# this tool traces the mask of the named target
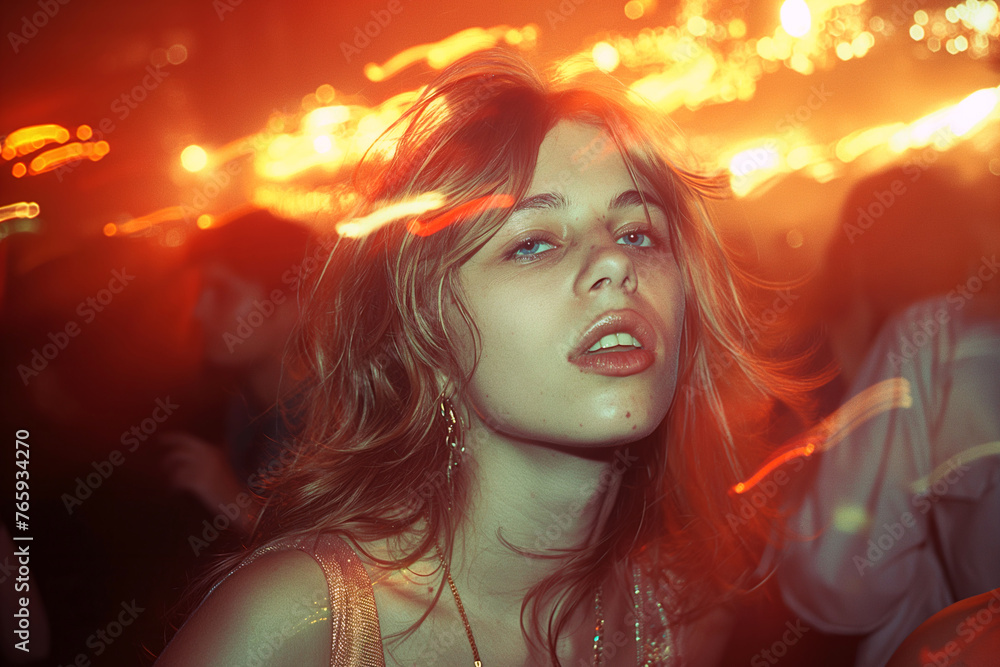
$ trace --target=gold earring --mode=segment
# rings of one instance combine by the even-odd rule
[[[440,413],[445,422],[447,430],[445,438],[445,444],[449,451],[449,457],[447,471],[447,481],[450,489],[452,484],[452,471],[458,467],[465,452],[465,448],[459,423],[452,404],[447,398],[443,398],[440,403]]]

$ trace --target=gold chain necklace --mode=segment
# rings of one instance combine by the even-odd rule
[[[446,578],[460,614],[473,655],[474,667],[482,667],[482,663],[469,621],[459,594],[450,572],[450,567],[444,557],[439,545],[436,545],[437,553],[445,572]],[[594,641],[594,663],[595,667],[600,664],[601,657],[603,650],[603,634],[604,622],[602,600],[602,588],[599,584],[595,596],[595,613],[596,617]]]

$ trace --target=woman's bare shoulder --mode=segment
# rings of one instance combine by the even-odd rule
[[[236,569],[212,591],[190,617],[158,659],[157,664],[166,667],[174,665],[300,665],[330,664],[331,630],[327,581],[319,563],[310,555],[297,549],[283,549],[263,554]]]

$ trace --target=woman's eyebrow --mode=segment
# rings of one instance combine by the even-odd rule
[[[542,193],[525,198],[512,208],[512,212],[531,209],[533,210],[560,209],[568,208],[570,204],[569,200],[562,193]],[[633,189],[621,193],[614,197],[608,204],[608,210],[617,210],[644,205],[644,199],[646,205],[659,208],[662,212],[666,213],[664,206],[655,198],[646,193],[642,193]]]
[[[567,208],[569,203],[565,196],[560,193],[544,193],[524,198],[514,206],[512,212],[516,212],[528,209],[554,209]]]
[[[611,200],[608,205],[609,210],[613,210],[634,207],[641,207],[646,206],[655,207],[665,214],[666,212],[665,208],[659,200],[645,192],[641,193],[634,189],[621,193]]]

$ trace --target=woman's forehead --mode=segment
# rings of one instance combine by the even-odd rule
[[[547,134],[540,145],[533,178],[526,196],[547,192],[564,192],[575,185],[597,181],[618,186],[626,185],[632,181],[616,144],[603,128],[575,121],[563,120],[556,124]]]

